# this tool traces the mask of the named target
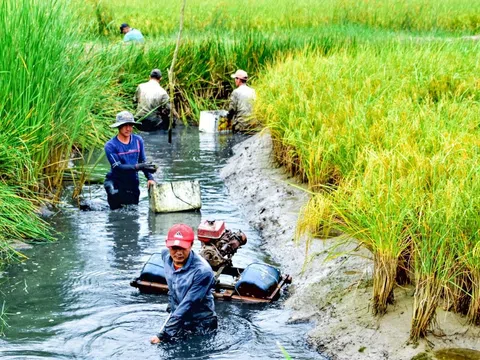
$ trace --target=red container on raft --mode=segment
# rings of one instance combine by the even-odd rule
[[[202,242],[207,243],[217,240],[222,236],[225,231],[225,221],[208,220],[204,220],[199,226],[197,232],[198,239]]]

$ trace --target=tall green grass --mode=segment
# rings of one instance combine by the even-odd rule
[[[85,38],[77,31],[79,27],[76,16],[64,1],[6,0],[0,3],[0,24],[3,34],[0,38],[0,116],[2,120],[0,176],[0,228],[1,258],[8,258],[15,253],[8,245],[10,240],[35,239],[51,239],[46,224],[36,216],[36,210],[45,200],[56,201],[60,195],[62,183],[62,173],[67,166],[73,150],[86,148],[100,144],[100,140],[105,137],[105,117],[111,117],[119,103],[114,97],[116,90],[114,79],[120,64],[105,62],[101,54],[86,51],[84,44]]]
[[[275,59],[291,52],[305,49],[316,50],[323,53],[328,53],[340,48],[355,47],[357,35],[353,29],[349,28],[337,33],[333,29],[321,31],[316,34],[300,32],[291,34],[291,36],[277,37],[271,34],[248,31],[238,33],[231,37],[226,36],[220,32],[210,33],[211,37],[185,36],[182,40],[175,69],[175,97],[177,110],[182,117],[194,122],[198,121],[200,110],[225,106],[233,85],[230,76],[237,68],[248,69],[254,82],[264,67]],[[117,74],[123,98],[133,112],[133,95],[138,84],[147,80],[151,69],[158,68],[162,70],[163,76],[162,84],[166,86],[168,79],[167,70],[170,65],[175,45],[174,38],[153,40],[143,46],[123,46],[117,43],[96,46],[94,50],[107,58],[106,62],[114,62],[120,59],[122,64]]]
[[[0,336],[3,336],[4,334],[4,329],[9,326],[6,320],[5,303],[5,302],[2,303],[2,307],[0,310]]]
[[[341,50],[327,55],[303,52],[281,59],[270,67],[257,85],[258,100],[255,106],[257,118],[262,119],[272,133],[276,159],[294,174],[306,180],[315,193],[299,224],[299,230],[325,235],[332,229],[343,232],[345,238],[355,238],[373,253],[374,262],[373,312],[381,315],[393,300],[393,290],[400,271],[416,285],[411,336],[413,340],[425,335],[446,288],[463,288],[468,293],[469,319],[478,324],[478,291],[475,283],[480,265],[478,261],[478,206],[479,160],[478,153],[480,84],[476,78],[480,65],[477,56],[479,46],[473,43],[459,41],[446,43],[389,42],[383,45],[373,43],[357,46],[354,51]],[[459,279],[470,284],[455,283]]]

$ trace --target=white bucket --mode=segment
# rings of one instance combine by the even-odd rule
[[[177,182],[171,182],[152,185],[149,190],[150,206],[150,210],[156,213],[163,213],[184,211],[201,209],[200,185],[198,181],[179,181]]]
[[[209,111],[200,111],[199,130],[201,132],[210,133],[214,133],[219,132],[220,117],[225,117],[227,112],[224,110],[211,110]]]

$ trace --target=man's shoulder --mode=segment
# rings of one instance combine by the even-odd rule
[[[113,137],[109,140],[106,142],[104,147],[105,149],[109,149],[114,148],[117,144],[117,140],[116,142],[117,137],[115,136]]]
[[[135,134],[131,134],[132,139],[132,143],[134,141],[138,141],[142,143],[143,143],[143,138],[139,135]]]
[[[144,83],[140,83],[138,86],[138,88],[142,89],[143,88],[147,86],[148,86],[149,82],[142,82]]]
[[[213,271],[209,263],[203,257],[192,251],[192,252],[194,255],[195,267],[200,273],[205,274],[213,274]]]
[[[143,41],[144,39],[142,33],[137,29],[132,28],[129,32],[125,34],[124,39],[124,41]]]
[[[159,85],[162,95],[168,95],[167,91],[160,85]]]
[[[248,85],[244,85],[239,88],[239,91],[245,94],[255,94],[255,90],[249,86]]]

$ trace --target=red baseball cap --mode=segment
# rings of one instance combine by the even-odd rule
[[[195,235],[193,230],[190,226],[183,224],[175,224],[169,229],[166,240],[166,246],[170,248],[170,247],[177,246],[187,249],[191,246],[194,240]]]

